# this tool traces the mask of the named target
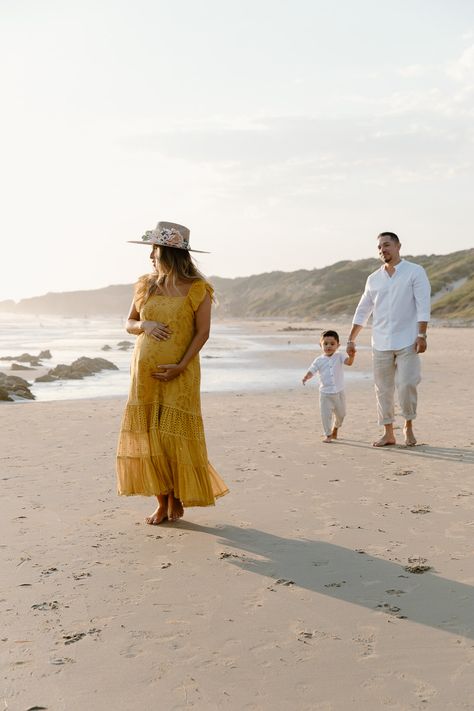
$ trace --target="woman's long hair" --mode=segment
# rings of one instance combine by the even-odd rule
[[[207,281],[205,277],[198,269],[193,261],[189,251],[181,249],[159,245],[155,245],[154,250],[154,255],[159,249],[159,254],[156,266],[156,273],[147,275],[140,277],[136,288],[135,297],[135,304],[138,309],[155,293],[160,289],[169,285],[175,287],[178,280],[190,281],[201,279]]]

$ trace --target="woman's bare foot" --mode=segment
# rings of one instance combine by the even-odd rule
[[[390,436],[391,435],[384,434],[381,439],[375,442],[373,442],[373,446],[376,447],[392,446],[396,444],[395,438]]]
[[[328,435],[324,437],[322,441],[325,443],[330,443],[332,440],[332,436],[330,435]]]
[[[414,435],[413,430],[411,426],[405,426],[404,429],[405,441],[405,445],[408,446],[415,446],[417,442],[417,441]]]
[[[167,516],[170,521],[175,521],[184,516],[184,509],[181,501],[174,496],[174,494],[170,494],[168,498],[168,505]]]
[[[151,516],[145,518],[146,523],[152,525],[157,525],[168,519],[168,514],[167,507],[164,507],[160,504]]]
[[[338,432],[338,428],[336,427],[334,427],[332,432],[331,434],[331,438],[333,439],[337,439]]]

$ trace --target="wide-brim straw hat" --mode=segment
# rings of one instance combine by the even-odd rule
[[[156,245],[174,248],[188,251],[204,253],[210,253],[203,251],[190,248],[190,230],[186,227],[176,223],[160,221],[157,225],[156,229],[145,232],[140,241],[129,240],[130,243],[140,244],[152,246]]]

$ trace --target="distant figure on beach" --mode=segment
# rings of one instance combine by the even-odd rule
[[[325,330],[321,336],[320,343],[323,354],[318,356],[311,364],[302,381],[303,385],[318,372],[320,380],[319,392],[321,417],[324,435],[323,442],[328,443],[337,438],[338,430],[342,425],[346,412],[346,403],[345,398],[343,365],[351,366],[356,354],[347,355],[338,351],[340,341],[338,333],[333,330]]]
[[[208,461],[200,404],[200,371],[199,352],[209,337],[213,288],[195,266],[190,254],[190,250],[188,228],[175,223],[159,222],[156,229],[148,232],[136,243],[152,246],[150,257],[155,271],[138,279],[127,323],[127,332],[138,336],[132,358],[130,393],[123,417],[117,452],[118,494],[156,496],[158,501],[157,509],[145,520],[150,524],[159,524],[166,520],[175,521],[183,516],[184,507],[214,505],[216,498],[227,493],[228,488]]]
[[[391,232],[382,232],[378,237],[378,251],[383,265],[368,277],[363,294],[356,309],[347,345],[347,355],[354,355],[356,351],[355,339],[373,313],[372,338],[374,379],[379,424],[384,426],[383,436],[372,444],[375,448],[397,444],[393,428],[394,416],[394,393],[396,384],[400,407],[405,421],[404,432],[406,446],[413,446],[417,443],[413,430],[413,422],[417,413],[417,386],[421,379],[420,360],[419,355],[427,349],[427,327],[430,316],[430,283],[423,267],[400,258],[401,244],[397,235]]]

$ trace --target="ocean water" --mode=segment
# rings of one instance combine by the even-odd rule
[[[118,342],[126,340],[134,343],[135,338],[125,332],[125,321],[119,318],[87,319],[0,314],[0,357],[20,355],[26,352],[36,356],[41,350],[50,349],[53,358],[42,362],[49,369],[61,363],[69,364],[81,356],[105,358],[117,365],[119,371],[105,371],[79,381],[61,381],[53,383],[33,383],[31,389],[37,401],[44,401],[85,398],[126,396],[129,385],[129,368],[132,350],[122,351],[117,348]],[[302,332],[259,332],[258,326],[215,321],[213,325],[210,339],[201,351],[202,392],[234,392],[292,388],[300,385],[301,377],[317,351],[314,341],[318,336]],[[31,382],[28,371],[11,371],[11,375],[17,375]],[[346,371],[346,377],[360,377],[367,374]],[[9,372],[10,362],[0,360],[0,367]],[[302,367],[301,352],[308,354]],[[108,352],[101,349],[106,344],[112,347]]]

